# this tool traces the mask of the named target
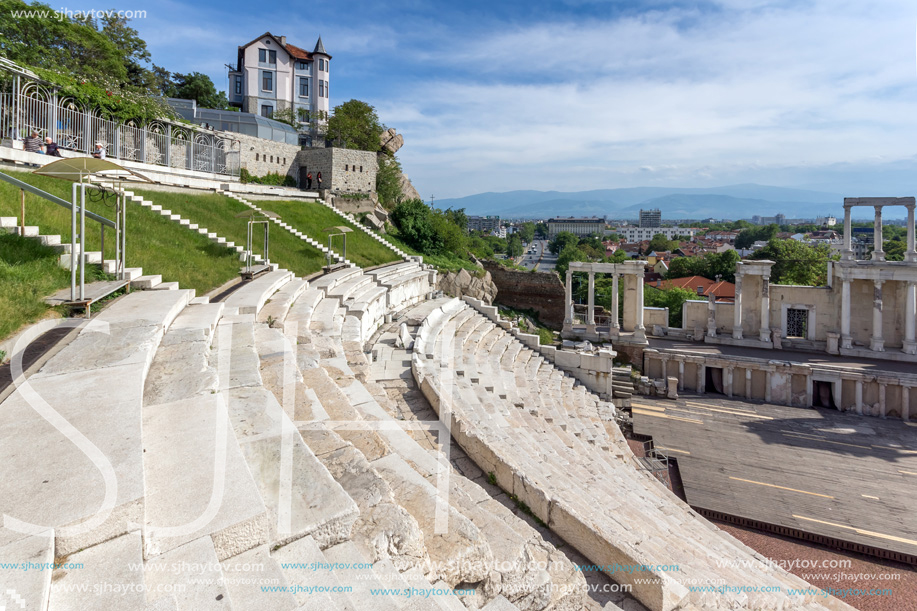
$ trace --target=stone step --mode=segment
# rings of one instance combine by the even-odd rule
[[[178,282],[162,282],[153,287],[153,290],[178,290],[180,287]]]
[[[131,280],[130,286],[132,289],[147,290],[154,288],[162,282],[162,278],[161,275],[147,275]]]
[[[2,590],[0,590],[0,607],[12,590],[26,604],[22,606],[14,604],[9,608],[22,608],[31,610],[46,609],[51,592],[52,570],[19,568],[23,565],[29,567],[28,563],[40,566],[45,566],[54,562],[53,532],[49,531],[47,536],[25,536],[5,546],[0,548],[0,563],[13,568],[2,568]],[[10,596],[10,602],[15,604],[15,600]]]
[[[269,298],[259,313],[257,319],[260,322],[266,322],[270,319],[276,322],[279,326],[286,318],[291,306],[308,287],[308,282],[304,279],[297,279],[295,278],[283,286]]]
[[[261,309],[267,300],[281,287],[293,278],[293,273],[285,270],[277,270],[265,274],[249,282],[245,282],[242,287],[231,294],[225,301],[227,308],[238,308],[241,315],[256,315]]]
[[[40,242],[44,245],[49,246],[55,246],[61,244],[61,235],[39,235],[38,238]]]
[[[142,563],[141,540],[139,532],[130,532],[71,554],[66,559],[67,563],[79,564],[82,568],[78,569],[54,571],[54,582],[47,609],[51,611],[80,611],[84,609],[116,610],[175,609],[175,600],[171,594],[160,594],[167,599],[155,604],[148,604],[144,592],[146,582]]]
[[[294,593],[297,604],[320,610],[327,610],[328,606],[316,606],[316,604],[331,604],[342,611],[362,611],[366,606],[354,607],[348,598],[341,594],[341,586],[337,572],[331,570],[329,562],[318,545],[312,537],[307,536],[272,551],[272,557],[276,560],[289,583],[300,585]],[[331,591],[338,587],[336,592]]]
[[[144,584],[148,589],[147,600],[154,603],[162,596],[175,597],[177,611],[215,611],[233,609],[233,605],[228,592],[218,556],[211,537],[203,536],[165,553],[146,563],[143,570]]]
[[[299,608],[293,591],[281,591],[277,589],[265,592],[261,587],[289,588],[290,584],[276,559],[270,555],[270,546],[263,545],[236,556],[224,564],[224,573],[226,585],[234,609],[239,611],[250,610],[292,611]]]
[[[373,611],[395,611],[404,608],[400,596],[373,594],[371,590],[392,587],[381,582],[374,571],[372,566],[352,542],[346,541],[324,550],[324,555],[328,562],[337,563],[348,568],[336,569],[340,583],[351,589],[346,595],[353,607],[359,609],[371,601],[370,605]]]
[[[16,217],[0,217],[0,228],[6,229],[7,228],[13,228],[17,227],[19,223],[19,219]]]
[[[163,332],[193,297],[193,291],[134,292],[112,303],[81,330],[78,336],[45,363],[29,380],[31,387],[56,413],[95,447],[90,447],[78,437],[71,441],[36,411],[33,401],[18,389],[0,404],[5,417],[0,426],[0,511],[11,518],[55,528],[55,556],[64,556],[135,529],[143,520],[144,489],[141,430],[141,405],[145,379]],[[96,516],[105,501],[110,508],[80,528],[60,528]],[[19,536],[8,528],[1,528],[0,545],[5,545]],[[29,458],[37,452],[46,457],[39,464]]]
[[[372,467],[383,477],[392,489],[397,500],[417,521],[424,534],[426,547],[437,576],[452,587],[462,583],[474,583],[488,580],[493,556],[485,537],[474,524],[440,497],[436,487],[418,473],[398,455],[390,454],[371,462]]]
[[[143,460],[146,495],[144,527],[144,556],[150,559],[202,537],[212,538],[216,554],[222,560],[267,542],[269,529],[267,511],[232,430],[222,394],[209,393],[159,405],[143,405]]]

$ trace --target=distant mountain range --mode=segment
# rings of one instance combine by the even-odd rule
[[[578,192],[538,191],[524,190],[501,193],[483,193],[460,198],[435,200],[437,208],[463,208],[468,215],[498,215],[502,218],[546,218],[554,216],[605,217],[611,219],[637,219],[640,209],[659,208],[664,219],[750,219],[753,215],[772,216],[782,212],[787,218],[811,218],[830,215],[843,217],[843,194],[752,184],[740,184],[713,188],[685,188],[643,187],[595,190]],[[872,219],[865,208],[853,210]]]

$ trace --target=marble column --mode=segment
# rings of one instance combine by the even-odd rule
[[[874,280],[873,324],[872,336],[869,348],[873,351],[880,352],[884,351],[883,326],[883,319],[882,280]]]
[[[564,313],[565,311],[564,325],[565,327],[572,326],[573,320],[572,286],[572,272],[569,268],[566,273],[565,294]]]
[[[841,348],[848,349],[852,348],[851,325],[851,299],[850,295],[851,289],[851,280],[847,279],[842,279],[841,309]]]
[[[771,341],[769,323],[769,275],[762,275],[761,313],[760,332],[759,338],[761,342]]]
[[[905,305],[905,337],[903,343],[902,351],[908,354],[917,354],[917,338],[915,338],[915,325],[917,325],[915,318],[917,315],[917,282],[908,281],[906,286]]]
[[[646,338],[644,322],[644,276],[641,269],[635,275],[636,279],[637,307],[636,318],[636,322],[634,334],[634,338],[645,340]]]
[[[735,280],[735,290],[734,323],[732,334],[733,339],[739,340],[743,339],[742,320],[742,285],[743,275],[736,275]]]
[[[902,385],[901,390],[902,403],[901,416],[903,421],[909,421],[910,401],[910,386]]]
[[[843,243],[842,258],[848,260],[853,259],[852,240],[851,206],[844,204],[844,216]]]
[[[611,300],[612,322],[611,328],[620,329],[619,312],[619,275],[616,271],[613,275],[612,294]]]
[[[588,286],[587,309],[587,318],[586,322],[587,326],[587,333],[595,333],[595,329],[594,302],[595,280],[595,272],[589,270],[588,275]]]
[[[752,369],[746,367],[745,372],[745,396],[748,400],[752,398]]]
[[[872,255],[872,260],[879,261],[885,261],[885,254],[883,248],[882,214],[882,206],[874,206],[875,211],[874,224],[874,249]]]
[[[725,370],[725,386],[726,394],[729,398],[733,396],[733,389],[734,367],[727,367]]]
[[[766,370],[765,373],[765,402],[771,402],[771,388],[772,376],[771,372]]]
[[[838,411],[844,411],[843,404],[843,379],[839,379],[834,385],[834,389],[833,398],[835,406]]]
[[[879,383],[879,413],[880,417],[885,418],[886,416],[886,395],[887,383]]]
[[[907,204],[907,238],[905,256],[905,261],[917,261],[917,245],[915,245],[915,204]]]
[[[683,392],[684,389],[684,367],[685,363],[683,360],[679,360],[678,363],[679,374],[678,375],[678,389]]]
[[[697,392],[701,394],[705,393],[705,365],[701,362],[696,362],[697,370]]]
[[[669,359],[666,357],[661,357],[661,370],[663,379],[667,379],[668,375],[668,365]]]
[[[814,383],[811,375],[806,375],[806,390],[805,405],[802,407],[812,407],[813,403],[813,393]]]

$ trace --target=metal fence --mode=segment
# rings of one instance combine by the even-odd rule
[[[217,134],[163,121],[155,121],[143,126],[131,122],[123,123],[105,117],[98,110],[85,108],[71,98],[60,98],[56,92],[38,83],[28,81],[21,85],[18,78],[13,81],[12,91],[0,93],[0,137],[20,140],[34,132],[43,138],[50,136],[62,149],[91,154],[98,142],[104,147],[108,158],[238,177],[240,169],[240,152],[232,149],[227,140]]]

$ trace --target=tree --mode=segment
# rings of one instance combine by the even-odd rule
[[[521,238],[518,233],[514,233],[507,237],[507,255],[511,257],[517,257],[523,254],[524,250]]]
[[[431,221],[432,211],[424,202],[418,199],[412,199],[398,204],[391,212],[391,219],[397,228],[403,240],[409,245],[419,251],[428,254],[439,252],[441,244],[435,233],[434,227]]]
[[[779,230],[778,225],[774,224],[764,226],[747,228],[742,230],[736,238],[735,245],[736,249],[745,249],[749,248],[757,241],[768,241],[774,238]]]
[[[380,151],[380,137],[384,129],[373,106],[358,100],[352,99],[334,108],[333,114],[327,123],[327,136],[336,147],[372,151]]]
[[[666,290],[662,290],[646,285],[644,287],[644,305],[650,307],[665,307],[669,309],[668,315],[669,317],[668,323],[669,327],[682,328],[682,317],[683,305],[685,301],[698,298],[696,294],[689,290],[677,287],[674,287]]]
[[[568,244],[559,252],[555,270],[557,271],[561,278],[564,278],[570,263],[574,261],[588,261],[588,256],[573,244]]]
[[[272,114],[271,118],[275,120],[289,125],[298,131],[302,127],[299,118],[299,113],[295,112],[292,108],[286,108],[281,110],[275,110]]]
[[[646,249],[646,253],[657,252],[665,252],[673,250],[678,247],[678,243],[670,240],[662,233],[656,233],[651,239]]]
[[[150,55],[145,41],[139,37],[138,31],[128,25],[130,20],[113,11],[100,17],[101,33],[111,41],[117,49],[122,59],[126,72],[127,83],[143,89],[156,90],[159,84],[159,77],[155,69],[151,70],[147,66],[150,62]]]
[[[464,208],[456,209],[449,208],[444,213],[450,221],[458,227],[464,232],[467,230],[468,222],[467,216]]]
[[[228,108],[228,101],[224,92],[218,91],[208,75],[197,72],[186,74],[172,73],[173,97],[196,100],[198,106],[202,108],[223,109]]]
[[[606,257],[606,261],[613,263],[621,263],[628,259],[628,253],[622,249],[617,249],[610,257]]]
[[[830,249],[827,245],[822,244],[814,246],[790,239],[772,239],[767,245],[754,253],[750,258],[757,259],[767,259],[776,262],[771,270],[771,279],[776,284],[804,285],[809,286],[824,286],[827,282],[827,262],[837,258],[836,254],[832,256]]]
[[[530,242],[534,239],[535,233],[535,223],[531,222],[524,222],[519,226],[519,230],[522,240],[526,242]]]
[[[379,155],[379,164],[376,176],[376,191],[379,201],[384,208],[391,211],[403,199],[403,194],[401,186],[402,170],[399,162],[395,156],[383,155]]]
[[[730,249],[720,253],[708,253],[704,258],[706,269],[703,275],[709,279],[714,280],[719,276],[723,280],[730,282],[734,282],[735,276],[736,265],[741,259],[740,255],[734,250]]]
[[[571,232],[559,232],[549,243],[548,247],[551,253],[558,255],[568,246],[577,246],[579,243],[579,238]]]
[[[42,12],[52,13],[56,10],[43,3],[28,4],[19,0],[0,0],[0,14],[4,15],[0,32],[0,54],[15,62],[29,66],[55,70],[62,73],[90,75],[94,78],[106,78],[121,83],[126,81],[127,71],[121,52],[115,43],[99,32],[92,20],[79,21],[66,17],[60,19],[41,16]],[[23,11],[18,18],[11,15],[14,11]]]
[[[706,272],[706,265],[703,257],[680,257],[670,260],[669,267],[666,278],[670,279],[694,276],[697,275],[704,276]]]

